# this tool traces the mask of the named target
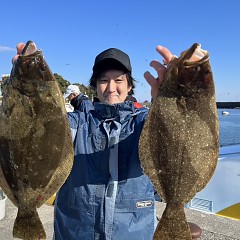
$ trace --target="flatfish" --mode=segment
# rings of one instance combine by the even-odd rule
[[[219,133],[218,118],[216,105],[214,81],[210,63],[208,51],[201,49],[200,44],[194,43],[191,48],[183,52],[179,58],[174,56],[167,68],[166,74],[162,85],[149,111],[149,114],[140,137],[139,148],[139,152],[141,163],[145,173],[149,176],[157,191],[166,203],[166,207],[161,218],[154,235],[154,239],[169,240],[175,240],[192,239],[190,230],[186,218],[184,210],[184,204],[190,201],[196,193],[204,188],[211,178],[215,170],[218,161],[219,139]]]
[[[13,230],[13,236],[19,238],[29,240],[46,238],[45,231],[37,213],[37,209],[50,197],[57,191],[65,181],[71,170],[73,162],[73,147],[71,133],[63,97],[58,84],[48,66],[44,58],[41,50],[37,50],[35,43],[30,41],[26,44],[25,48],[13,66],[9,80],[5,83],[5,87],[0,114],[0,186],[4,191],[10,200],[18,207],[18,211]]]

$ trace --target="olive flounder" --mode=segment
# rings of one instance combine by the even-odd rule
[[[211,178],[215,170],[218,161],[219,139],[219,130],[215,96],[215,90],[213,76],[210,65],[208,52],[201,49],[200,44],[194,44],[191,48],[183,52],[179,58],[173,57],[167,68],[166,74],[162,85],[150,108],[149,113],[140,138],[139,147],[139,152],[141,163],[145,173],[149,176],[157,191],[166,203],[166,207],[155,232],[154,239],[169,240],[175,240],[192,239],[191,233],[186,218],[184,211],[184,204],[190,201],[196,193],[204,188]]]
[[[10,78],[6,83],[0,114],[0,185],[8,197],[18,208],[18,213],[14,225],[13,232],[13,236],[19,238],[28,240],[39,239],[45,239],[46,235],[36,209],[40,206],[59,189],[66,179],[71,170],[73,162],[73,147],[71,134],[63,97],[57,82],[44,59],[42,52],[36,49],[36,45],[30,40],[16,62],[13,66]]]

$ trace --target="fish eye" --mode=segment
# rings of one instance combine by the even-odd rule
[[[34,61],[30,61],[28,64],[28,68],[30,69],[31,68],[35,65],[35,62]]]
[[[47,68],[45,64],[42,64],[40,68],[41,71],[45,71]]]
[[[195,70],[196,71],[198,71],[198,73],[201,69],[200,65],[199,67],[198,65]]]

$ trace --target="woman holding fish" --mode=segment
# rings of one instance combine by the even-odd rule
[[[148,112],[146,108],[135,109],[133,102],[125,101],[129,92],[135,88],[130,60],[127,54],[115,48],[111,48],[100,53],[95,59],[90,85],[95,88],[100,102],[93,103],[88,100],[82,100],[81,109],[68,114],[69,121],[74,143],[74,161],[71,173],[59,191],[55,203],[54,230],[54,240],[60,240],[115,239],[152,240],[156,226],[156,215],[153,185],[148,177],[144,174],[139,160],[138,149],[139,138]],[[154,78],[148,71],[144,75],[151,88],[151,96],[155,97],[163,79],[166,69],[164,65],[154,60],[149,64],[157,71],[158,77]],[[157,50],[164,58],[164,63],[169,63],[172,57],[171,51],[158,45]],[[20,43],[17,48],[19,55],[25,44]],[[17,54],[12,61],[17,60]]]

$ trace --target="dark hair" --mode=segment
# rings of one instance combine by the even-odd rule
[[[115,67],[113,68],[109,67],[111,68],[107,67],[109,68],[103,68],[101,72],[100,70],[98,71],[94,71],[90,79],[89,83],[90,87],[92,87],[95,91],[97,87],[97,82],[105,73],[107,71],[111,69],[120,70],[122,70],[125,72],[127,78],[128,86],[131,86],[132,90],[131,88],[130,93],[131,95],[134,94],[134,90],[133,90],[135,87],[135,80],[132,76],[130,72],[128,72],[124,71],[124,69],[122,69]]]

